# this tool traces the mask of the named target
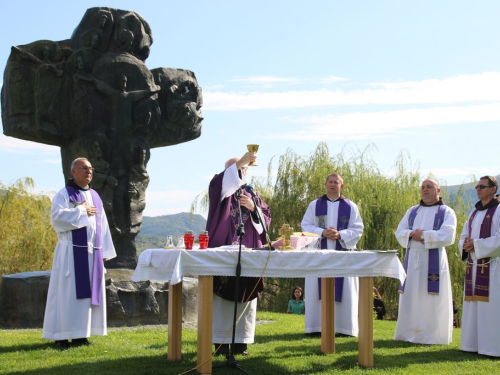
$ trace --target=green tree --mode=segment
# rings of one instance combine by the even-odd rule
[[[278,230],[285,223],[290,225],[297,232],[301,231],[301,222],[309,203],[325,193],[325,180],[328,175],[335,172],[340,174],[344,180],[343,194],[358,205],[365,226],[363,235],[358,245],[358,249],[386,250],[395,249],[400,250],[400,260],[404,261],[405,250],[400,247],[395,237],[394,233],[406,210],[420,201],[420,183],[422,179],[417,165],[412,165],[411,159],[407,153],[402,151],[395,162],[393,175],[389,176],[380,171],[370,154],[377,149],[373,144],[363,150],[345,148],[332,157],[326,143],[320,143],[310,156],[300,156],[290,149],[279,157],[276,177],[273,176],[273,160],[269,162],[267,179],[252,178],[251,182],[265,201],[271,208],[272,221],[269,233],[272,240],[278,239]],[[289,279],[273,278],[266,278],[266,287],[259,302],[259,307],[272,311],[285,311],[292,290],[295,285],[304,286],[304,279],[300,278]],[[459,308],[461,307],[461,297],[463,290],[463,278],[464,268],[456,244],[447,248],[452,279],[453,297]],[[399,281],[391,278],[376,278],[374,282],[384,299],[389,318],[397,318],[399,296],[398,291]],[[458,222],[457,237],[460,235],[470,203],[463,200],[463,187],[450,198],[446,186],[442,188],[444,201],[456,210]],[[192,211],[197,207],[197,201],[201,200],[202,209],[208,206],[208,198],[205,191],[199,195],[193,204]]]
[[[19,179],[8,187],[0,182],[0,271],[1,275],[29,271],[50,270],[54,249],[57,242],[57,236],[50,224],[51,199],[46,195],[33,193],[34,183],[31,178]]]

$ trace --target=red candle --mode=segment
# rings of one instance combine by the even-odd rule
[[[200,233],[198,239],[199,245],[199,249],[207,249],[208,247],[209,236],[207,231],[204,231]]]
[[[185,231],[184,240],[186,250],[191,250],[193,247],[194,240],[194,236],[193,231],[189,230]]]

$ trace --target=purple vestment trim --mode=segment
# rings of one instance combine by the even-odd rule
[[[489,302],[490,257],[477,260],[475,285],[473,293],[472,288],[472,274],[471,270],[473,261],[469,252],[467,263],[465,281],[465,301],[471,301],[475,300],[478,301]],[[488,209],[481,225],[479,238],[487,238],[491,236],[492,218],[498,206],[497,204],[496,206],[488,208]],[[477,212],[477,208],[471,215],[468,222],[469,237],[471,238],[472,227],[472,223]]]
[[[345,198],[339,200],[339,205],[337,223],[337,230],[340,231],[347,228],[350,220],[351,207],[351,203],[349,199]],[[318,217],[318,226],[326,229],[327,204],[328,200],[323,196],[316,201],[315,216]],[[343,277],[335,277],[335,302],[341,302],[342,298],[344,279]],[[343,249],[339,240],[335,240],[335,250],[345,251],[348,249]],[[327,238],[321,238],[321,249],[327,249]],[[318,296],[321,301],[321,278],[318,278]]]
[[[220,201],[221,195],[224,172],[214,176],[209,185],[209,209],[206,228],[209,233],[209,248],[212,248],[231,244],[236,235],[236,228],[231,218],[231,200],[235,200],[234,195],[226,198]],[[263,278],[251,277],[241,277],[239,287],[239,294],[237,300],[242,301],[251,300],[259,296],[264,287]],[[235,293],[235,277],[214,276],[213,287],[214,293],[222,298],[230,301],[234,301]],[[255,249],[261,247],[266,240],[265,233],[259,234],[254,228],[252,222],[251,214],[247,213],[250,220],[245,220],[244,224],[245,234],[241,243],[246,247]],[[262,211],[264,223],[268,229],[271,221],[270,210],[266,203],[259,197],[255,199]],[[251,198],[250,194],[243,190],[242,193]],[[257,283],[257,288],[254,288]]]
[[[104,214],[102,202],[97,193],[92,189],[90,189],[91,196],[97,209],[96,216],[96,243],[94,249],[94,258],[92,288],[91,287],[89,269],[88,250],[87,227],[78,228],[72,231],[75,280],[76,296],[77,299],[91,298],[92,305],[100,306],[101,291],[103,280],[103,259],[101,247],[101,219],[100,215]],[[70,186],[66,186],[70,202],[81,203],[84,201],[79,191]]]
[[[438,248],[429,249],[428,266],[428,283],[427,288],[429,294],[439,294],[439,279],[440,271],[439,252]],[[439,205],[434,219],[433,230],[439,230],[444,220],[446,209],[446,205]],[[421,206],[417,205],[411,210],[408,220],[408,226],[410,230],[413,230],[414,221]],[[408,271],[408,262],[410,254],[410,246],[409,243],[405,254],[404,265],[404,269],[407,274]],[[400,284],[399,290],[402,294],[404,291],[406,280],[404,284]]]

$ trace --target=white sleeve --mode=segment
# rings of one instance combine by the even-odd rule
[[[321,237],[323,232],[324,228],[321,228],[316,225],[316,219],[315,212],[316,200],[310,203],[304,215],[302,220],[301,225],[303,231],[316,234]]]
[[[445,247],[451,245],[455,242],[457,222],[456,214],[455,214],[454,210],[447,206],[446,210],[444,220],[439,230],[424,230],[424,242],[425,248],[429,249]]]
[[[84,227],[89,226],[89,219],[85,208],[81,205],[71,208],[68,195],[66,189],[62,189],[57,193],[53,199],[51,209],[51,224],[54,228],[56,232],[65,232]]]
[[[500,257],[500,207],[498,207],[495,212],[493,218],[491,232],[491,236],[486,238],[478,239],[474,239],[474,249],[477,259],[480,259],[490,257]]]
[[[344,249],[355,249],[357,243],[360,239],[364,229],[364,225],[361,218],[357,205],[351,202],[351,211],[349,223],[347,228],[339,232],[341,237],[339,240],[341,244]]]
[[[402,247],[406,249],[408,246],[410,238],[410,234],[413,230],[409,229],[408,223],[408,219],[410,214],[413,207],[409,209],[408,209],[399,224],[396,230],[395,235],[397,240]]]
[[[221,195],[220,201],[230,196],[236,192],[238,188],[245,184],[245,178],[241,179],[240,180],[238,170],[235,162],[222,173],[224,173],[223,177]]]

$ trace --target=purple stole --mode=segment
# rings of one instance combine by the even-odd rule
[[[428,294],[439,295],[439,276],[440,272],[439,253],[438,247],[437,248],[429,249],[428,268],[428,286],[427,284]],[[446,206],[443,204],[438,206],[438,209],[435,215],[433,226],[433,230],[439,230],[444,220],[446,210]],[[421,206],[417,205],[411,210],[408,220],[408,226],[410,230],[413,230],[414,221]],[[404,269],[407,274],[408,268],[408,261],[410,253],[409,243],[406,252],[404,262]],[[400,293],[404,293],[404,291],[406,280],[404,284],[400,284],[399,291]]]
[[[351,203],[349,199],[345,198],[339,200],[339,204],[337,222],[337,230],[339,231],[347,228],[350,220],[351,207]],[[328,199],[322,197],[316,200],[315,215],[318,219],[318,226],[326,230]],[[344,279],[343,277],[335,277],[335,302],[341,302],[343,289]],[[339,240],[335,240],[335,250],[347,251],[347,249],[343,249]],[[327,249],[327,238],[321,238],[321,249]],[[318,296],[321,301],[321,278],[318,278]]]
[[[472,289],[472,274],[471,270],[473,261],[469,252],[467,262],[465,280],[465,301],[478,301],[489,302],[489,285],[490,267],[488,266],[490,262],[490,257],[477,260],[476,277],[474,291]],[[487,238],[491,236],[492,218],[498,206],[498,205],[488,208],[481,225],[479,238]],[[477,212],[477,208],[471,215],[468,222],[469,237],[471,237],[472,223]]]
[[[90,189],[91,196],[97,209],[96,216],[96,242],[94,248],[94,259],[92,285],[90,282],[89,268],[88,249],[87,228],[83,227],[78,229],[72,230],[72,235],[75,277],[76,297],[78,299],[91,298],[91,305],[100,306],[101,292],[103,281],[103,257],[101,247],[101,230],[100,215],[104,214],[102,201],[95,190]],[[70,202],[79,204],[84,201],[80,193],[80,191],[70,186],[66,186]]]

